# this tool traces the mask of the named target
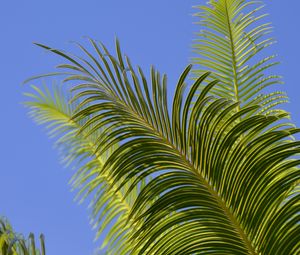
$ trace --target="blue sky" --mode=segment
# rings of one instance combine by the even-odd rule
[[[37,234],[45,233],[48,255],[61,255],[70,254],[75,255],[92,254],[100,240],[93,242],[94,236],[88,221],[87,204],[79,205],[73,202],[75,194],[70,192],[70,188],[67,184],[72,172],[59,164],[59,158],[43,128],[35,125],[28,117],[24,108],[21,104],[25,99],[21,92],[28,91],[28,85],[22,85],[23,81],[30,76],[50,71],[61,61],[56,56],[48,54],[31,43],[35,41],[59,48],[72,49],[71,40],[84,42],[83,36],[88,36],[103,42],[111,48],[116,34],[121,42],[123,49],[133,62],[142,66],[145,70],[152,64],[161,71],[168,74],[170,88],[172,86],[192,55],[190,46],[194,37],[193,33],[199,28],[192,23],[196,21],[191,15],[194,11],[190,6],[204,3],[207,1],[153,0],[149,1],[131,0],[126,1],[120,0],[107,1],[99,0],[74,1],[66,0],[56,0],[48,1],[32,0],[22,1],[11,0],[1,2],[0,17],[1,36],[0,45],[0,67],[2,96],[0,102],[1,123],[0,128],[1,139],[0,156],[1,163],[0,172],[1,194],[0,215],[7,216],[17,231],[27,234],[31,231]],[[266,9],[275,28],[273,35],[279,40],[273,51],[277,52],[282,63],[277,69],[284,77],[284,89],[290,97],[291,102],[287,107],[292,114],[293,121],[299,126],[300,120],[299,102],[300,98],[300,82],[298,76],[300,69],[299,27],[300,23],[300,1],[266,0]]]

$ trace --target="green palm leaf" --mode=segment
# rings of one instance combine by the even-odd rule
[[[197,35],[198,36],[193,47],[198,56],[192,59],[194,63],[200,66],[195,69],[196,78],[208,70],[212,71],[211,79],[216,79],[220,80],[220,84],[213,89],[210,93],[242,102],[241,106],[248,106],[258,104],[262,105],[259,113],[271,114],[275,112],[281,112],[284,110],[274,109],[277,105],[287,102],[288,98],[284,91],[263,92],[267,87],[282,83],[281,76],[271,74],[271,68],[278,64],[276,60],[276,55],[264,56],[263,52],[276,41],[268,36],[272,31],[271,23],[261,23],[267,14],[261,13],[263,6],[261,1],[229,0],[210,0],[207,6],[196,6],[201,11],[195,15],[201,19],[199,23],[202,29]]]
[[[14,232],[11,226],[8,222],[8,221],[2,218],[0,218],[0,254],[3,255],[45,255],[46,253],[45,249],[44,236],[40,234],[40,250],[36,247],[34,235],[31,233],[28,238],[27,240],[22,236]]]
[[[107,159],[99,173],[107,173],[110,181],[121,188],[129,184],[131,189],[147,176],[152,176],[153,180],[144,187],[132,207],[130,216],[136,224],[141,226],[132,238],[138,241],[131,253],[148,254],[294,254],[300,253],[300,212],[299,193],[285,202],[290,193],[299,182],[300,173],[297,167],[299,160],[292,157],[300,152],[299,141],[287,141],[288,136],[298,133],[300,129],[285,127],[276,128],[276,123],[286,117],[286,112],[269,116],[252,114],[260,107],[252,105],[237,111],[238,102],[222,98],[215,98],[208,94],[217,82],[205,82],[210,80],[208,72],[199,77],[186,92],[186,79],[192,67],[188,66],[179,79],[170,110],[168,102],[166,78],[152,68],[150,78],[151,90],[141,69],[133,70],[128,57],[124,60],[117,41],[117,60],[104,47],[91,40],[95,55],[80,46],[87,58],[74,57],[62,51],[37,44],[67,59],[69,63],[58,66],[75,72],[66,77],[65,81],[73,81],[74,101],[80,101],[73,117],[74,121],[87,121],[81,128],[81,133],[106,129],[111,131],[98,133],[96,153],[102,154],[115,145],[119,145]],[[197,92],[203,83],[209,83],[198,96]]]
[[[93,125],[90,125],[85,131],[78,135],[79,130],[89,122],[87,120],[77,121],[71,119],[76,104],[70,104],[62,91],[56,87],[52,94],[49,89],[45,88],[44,91],[34,86],[34,92],[25,94],[32,99],[25,104],[30,108],[29,114],[40,124],[45,124],[51,137],[57,137],[56,146],[60,151],[64,163],[77,168],[77,172],[74,175],[71,181],[74,188],[79,190],[77,198],[81,198],[81,201],[88,197],[92,197],[91,205],[92,211],[91,218],[94,226],[97,230],[96,239],[105,231],[108,231],[100,249],[105,249],[108,254],[127,254],[132,248],[133,242],[129,240],[138,226],[136,223],[134,227],[128,224],[130,211],[135,200],[141,188],[145,185],[144,181],[137,186],[125,197],[125,195],[128,191],[128,187],[117,190],[118,185],[112,183],[106,172],[102,172],[103,166],[110,155],[115,149],[116,145],[101,153],[96,152],[96,142],[98,137],[102,134],[106,134],[108,131],[98,129],[93,131]]]

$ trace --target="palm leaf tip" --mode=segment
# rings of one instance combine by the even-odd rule
[[[193,57],[193,63],[199,67],[193,71],[197,76],[207,70],[211,70],[213,74],[210,79],[220,79],[220,85],[215,87],[213,94],[242,102],[241,106],[252,104],[257,104],[255,99],[260,93],[266,98],[262,112],[266,114],[273,114],[270,110],[287,101],[288,97],[276,91],[271,94],[265,93],[268,87],[272,87],[277,84],[282,84],[281,76],[272,74],[272,68],[279,63],[276,59],[276,55],[264,56],[263,52],[273,44],[275,40],[269,36],[272,29],[270,23],[261,23],[266,16],[261,10],[264,6],[258,1],[230,0],[217,0],[208,2],[208,6],[195,6],[200,12],[195,15],[201,19],[199,23],[203,28],[198,35],[193,47],[197,57]]]
[[[45,247],[45,241],[43,235],[40,235],[40,247],[39,249],[36,245],[34,236],[31,232],[26,240],[22,235],[15,233],[8,221],[4,218],[0,218],[0,254],[3,255],[44,255],[46,254]]]

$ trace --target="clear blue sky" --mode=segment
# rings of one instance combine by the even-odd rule
[[[25,100],[21,92],[29,89],[20,84],[28,77],[53,70],[53,66],[59,63],[59,59],[34,46],[31,42],[35,41],[59,48],[70,49],[69,41],[74,40],[83,42],[82,36],[88,36],[100,40],[111,48],[116,34],[119,38],[123,49],[131,58],[134,63],[146,68],[153,64],[160,70],[168,74],[171,88],[184,66],[188,65],[191,54],[190,44],[198,27],[192,24],[195,20],[191,15],[194,11],[190,6],[198,4],[204,4],[207,0],[153,0],[149,1],[133,0],[114,0],[110,1],[98,0],[54,0],[50,1],[30,0],[12,0],[6,1],[2,0],[0,12],[0,26],[1,30],[0,51],[1,94],[0,107],[1,117],[0,134],[1,138],[0,157],[0,184],[1,192],[0,215],[7,216],[17,231],[27,234],[31,231],[37,234],[43,232],[46,237],[48,255],[79,255],[92,254],[100,241],[93,242],[94,234],[89,225],[86,204],[80,206],[72,201],[76,193],[71,193],[67,184],[72,170],[63,168],[59,163],[58,154],[53,148],[42,127],[36,126],[26,115],[26,111],[20,103]],[[300,0],[280,0],[274,1],[266,0],[267,5],[266,9],[275,27],[274,35],[279,42],[274,48],[282,62],[277,71],[284,76],[285,83],[284,88],[288,93],[291,102],[288,107],[296,124],[300,125],[300,82],[299,78],[300,66],[299,30],[300,20]]]

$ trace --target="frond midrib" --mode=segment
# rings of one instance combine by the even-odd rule
[[[228,5],[227,0],[225,0],[225,7],[226,17],[228,29],[229,37],[229,41],[231,50],[232,58],[232,65],[234,89],[235,98],[236,102],[239,102],[240,98],[239,97],[238,84],[237,69],[237,64],[235,48],[234,41],[233,42],[232,26],[229,15]],[[237,105],[237,110],[240,110],[240,105]]]

